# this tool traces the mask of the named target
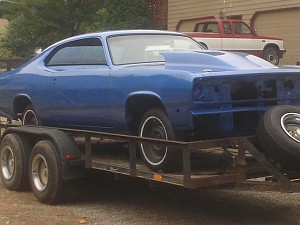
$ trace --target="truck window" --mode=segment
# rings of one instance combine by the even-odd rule
[[[235,22],[233,23],[234,29],[236,34],[250,34],[254,33],[252,31],[245,23],[241,22]]]
[[[230,24],[229,22],[224,22],[223,25],[224,33],[227,34],[231,34],[232,33],[231,29]]]
[[[202,32],[215,33],[219,33],[219,27],[217,22],[208,22],[206,23],[199,23],[198,26],[198,30],[197,28],[196,32]]]

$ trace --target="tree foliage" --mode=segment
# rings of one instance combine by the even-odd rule
[[[108,0],[106,6],[105,5],[104,27],[111,30],[118,29],[139,29],[148,28],[149,24],[150,13],[148,6],[147,1],[143,0]]]
[[[14,55],[22,57],[28,57],[32,56],[37,48],[44,48],[59,40],[82,33],[98,31],[109,29],[130,29],[147,28],[149,17],[149,11],[146,0],[16,0],[17,4],[12,4],[1,2],[0,15],[6,18],[10,21],[7,33],[4,39],[4,43],[7,47]]]
[[[0,30],[0,57],[1,59],[5,59],[13,57],[13,55],[11,51],[6,47],[5,46],[3,43],[3,42],[5,35],[6,30],[3,28],[1,29]]]
[[[4,43],[17,55],[24,57],[32,55],[36,48],[44,48],[52,43],[67,37],[82,33],[82,24],[87,23],[92,23],[96,20],[97,12],[104,4],[105,0],[23,0],[15,4],[11,4],[10,9],[6,8],[3,13],[6,18],[10,20],[7,35]]]

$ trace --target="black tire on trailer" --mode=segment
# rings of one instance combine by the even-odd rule
[[[147,143],[141,143],[139,146],[140,152],[143,159],[147,166],[152,170],[157,171],[162,170],[160,171],[170,172],[182,170],[182,152],[175,149],[172,149]],[[147,137],[151,138],[171,140],[175,140],[175,134],[171,123],[166,114],[162,109],[158,108],[154,108],[145,113],[141,121],[138,132],[140,137]]]
[[[36,143],[31,153],[29,161],[29,178],[32,189],[35,195],[42,203],[51,204],[55,204],[60,202],[62,198],[63,182],[62,175],[61,166],[58,153],[56,147],[51,141],[47,140],[42,140]]]
[[[1,142],[0,151],[0,155],[1,159],[0,163],[1,173],[0,171],[2,181],[3,181],[5,187],[10,190],[17,191],[23,191],[28,189],[29,187],[28,170],[28,166],[29,156],[31,148],[29,141],[23,136],[19,134],[13,133],[5,135]]]
[[[33,107],[34,106],[30,104],[26,106],[23,112],[22,117],[22,125],[36,125],[36,126],[40,125],[40,122]]]
[[[263,148],[266,153],[273,159],[277,162],[281,164],[283,168],[288,169],[296,169],[300,168],[300,108],[291,106],[275,106],[265,112],[265,113],[261,119],[257,129],[257,134],[259,142]]]
[[[273,47],[267,47],[264,51],[263,55],[263,59],[264,59],[269,62],[275,65],[278,65],[279,63],[279,50],[277,48]]]

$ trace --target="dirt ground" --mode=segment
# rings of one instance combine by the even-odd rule
[[[137,224],[147,225],[156,224],[177,225],[181,224],[230,225],[267,225],[295,225],[300,224],[300,192],[282,192],[248,190],[216,189],[186,190],[166,185],[150,188],[145,180],[127,179],[115,181],[113,175],[102,173],[90,173],[86,178],[68,184],[68,190],[65,194],[66,198],[62,204],[53,206],[41,204],[30,191],[26,192],[13,192],[5,189],[2,182],[0,182],[0,225],[4,224],[63,225],[80,224],[103,225],[115,225],[122,224],[128,225]]]

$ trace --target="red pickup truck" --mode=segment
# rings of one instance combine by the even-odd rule
[[[252,30],[247,24],[240,20],[224,19],[209,19],[201,20],[196,23],[194,28],[194,32],[186,33],[195,39],[204,46],[209,49],[217,50],[236,51],[244,52],[258,56],[276,65],[277,65],[285,52],[283,45],[283,40],[279,38],[263,36],[256,34],[255,30]]]

